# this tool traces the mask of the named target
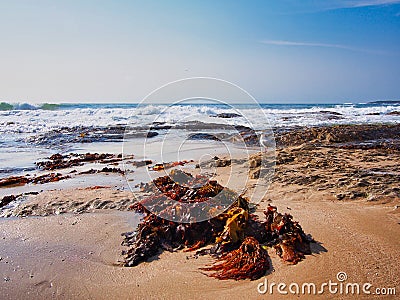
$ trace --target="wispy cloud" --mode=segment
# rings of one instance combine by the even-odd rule
[[[320,43],[314,42],[300,42],[296,41],[278,40],[262,40],[261,43],[268,45],[280,46],[297,47],[313,47],[328,48],[332,48],[352,51],[359,52],[361,52],[373,54],[388,54],[387,52],[383,51],[376,50],[372,50],[368,49],[355,47],[341,44]]]
[[[315,13],[340,9],[348,9],[366,7],[373,7],[386,6],[400,4],[400,0],[338,0],[326,1],[304,0],[302,1],[300,6],[297,4],[300,2],[293,0],[285,0],[289,3],[295,8],[288,14],[311,13]]]
[[[375,6],[379,6],[396,4],[400,3],[400,0],[341,0],[343,1],[339,1],[346,7],[358,7]]]

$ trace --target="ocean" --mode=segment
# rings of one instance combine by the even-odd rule
[[[130,129],[129,140],[138,147],[133,147],[132,151],[139,151],[145,138],[153,143],[155,149],[167,141],[174,145],[174,138],[178,142],[186,139],[190,132],[229,132],[240,126],[246,126],[256,130],[276,130],[304,126],[320,126],[338,124],[373,124],[377,123],[392,124],[400,123],[400,102],[389,102],[333,104],[264,104],[256,105],[238,104],[231,106],[220,104],[180,104],[171,106],[164,104],[141,105],[133,103],[99,104],[43,104],[37,105],[25,103],[13,104],[2,102],[0,106],[0,178],[33,171],[37,168],[33,162],[60,152],[122,152],[122,146],[128,135],[124,134],[126,126]],[[153,137],[147,135],[149,131],[154,132]]]

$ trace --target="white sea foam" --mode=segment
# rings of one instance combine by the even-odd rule
[[[0,111],[0,133],[41,133],[66,127],[71,128],[78,126],[100,127],[130,124],[134,126],[149,125],[155,122],[164,122],[172,125],[187,121],[210,122],[237,125],[249,125],[256,129],[263,129],[265,125],[265,118],[259,117],[263,112],[272,127],[286,126],[309,126],[337,124],[390,123],[400,123],[400,116],[387,114],[393,111],[399,111],[400,107],[396,105],[335,105],[327,106],[321,105],[309,106],[264,106],[261,111],[256,107],[245,107],[230,108],[208,105],[187,105],[170,107],[163,105],[151,105],[142,107],[112,108],[92,107],[51,110],[34,109],[30,110],[18,110]],[[241,117],[226,119],[214,117],[221,113],[237,113],[246,115],[248,121]]]

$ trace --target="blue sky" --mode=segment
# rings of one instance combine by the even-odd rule
[[[207,76],[231,81],[245,89],[262,102],[360,102],[385,99],[400,99],[400,0],[342,0],[326,1],[320,0],[220,1],[22,1],[0,1],[0,101],[21,102],[138,102],[151,91],[166,83],[186,77]]]

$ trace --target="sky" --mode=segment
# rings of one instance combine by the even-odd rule
[[[189,77],[212,77],[229,81],[248,91],[260,102],[275,103],[308,103],[365,102],[375,100],[400,100],[400,0],[330,0],[200,1],[101,1],[76,0],[60,1],[0,1],[0,101],[41,103],[48,102],[140,102],[148,93],[169,82]]]

